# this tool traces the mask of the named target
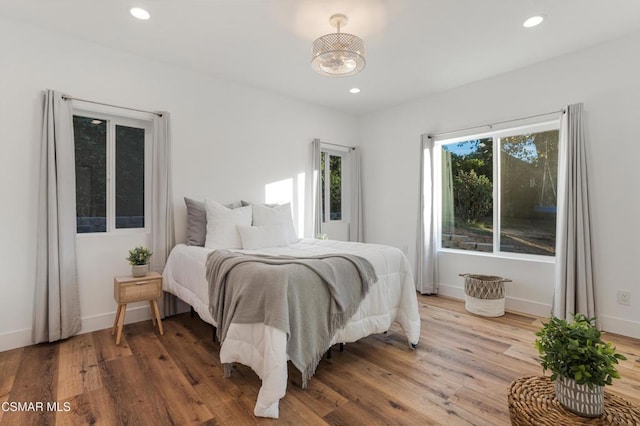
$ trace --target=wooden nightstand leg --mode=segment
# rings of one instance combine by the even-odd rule
[[[156,325],[156,318],[154,310],[153,300],[149,300],[150,312],[151,316],[152,326],[155,327]]]
[[[124,305],[120,305],[121,310],[120,313],[120,317],[118,325],[118,329],[116,341],[116,345],[119,345],[121,340],[123,325],[124,325],[126,310],[126,304],[122,304]]]
[[[153,300],[152,303],[154,309],[157,322],[160,334],[163,335],[164,333],[159,312],[159,309],[156,300]]]
[[[122,307],[122,305],[118,305],[117,311],[115,315],[114,321],[112,329],[112,336],[115,335],[116,328],[118,324],[118,322]]]

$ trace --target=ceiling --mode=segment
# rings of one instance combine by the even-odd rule
[[[0,16],[22,21],[121,50],[171,63],[216,77],[354,114],[362,114],[503,73],[575,51],[640,30],[640,0],[277,0],[1,0]],[[316,75],[309,64],[312,41],[321,35],[336,31],[328,24],[329,16],[335,13],[346,13],[350,22],[342,30],[364,38],[367,51],[367,66],[359,75],[342,78],[330,78]],[[535,14],[545,14],[547,18],[539,27],[527,29],[522,26],[524,19]],[[135,5],[150,11],[151,20],[137,21],[127,11]],[[348,92],[351,87],[358,87],[363,91],[355,95]]]

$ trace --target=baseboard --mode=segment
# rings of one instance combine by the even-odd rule
[[[505,299],[505,309],[511,311],[541,317],[549,317],[551,312],[551,305],[533,301],[506,296]],[[465,296],[463,287],[461,287],[443,284],[440,284],[438,294],[460,300],[464,300]]]
[[[438,294],[440,295],[449,297],[460,300],[464,300],[464,289],[460,287],[444,284],[439,284],[438,289]]]
[[[598,319],[601,329],[605,331],[626,336],[635,338],[640,339],[640,322],[631,321],[614,317],[606,316],[599,316]]]
[[[22,347],[25,347],[33,344],[31,328],[0,334],[0,352]],[[80,318],[82,326],[79,334],[83,334],[112,327],[116,312],[115,312]],[[125,324],[129,324],[151,319],[150,309],[147,303],[146,306],[132,307],[127,307],[125,318]]]
[[[0,334],[0,352],[22,347],[28,346],[33,344],[32,335],[32,330],[33,329],[29,328]]]
[[[552,308],[551,304],[546,304],[538,302],[522,299],[510,297],[505,297],[505,309],[509,311],[523,313],[540,317],[546,318],[550,317]]]
[[[82,324],[81,331],[77,334],[83,334],[112,327],[115,317],[116,311],[112,313],[108,313],[87,317],[81,318]],[[127,306],[125,317],[125,325],[151,319],[150,309],[147,302],[145,306],[133,307]]]

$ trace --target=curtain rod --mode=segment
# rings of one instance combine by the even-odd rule
[[[561,110],[532,115],[524,117],[502,121],[481,125],[466,128],[434,134],[427,135],[428,138],[432,138],[440,136],[459,132],[487,127],[491,128],[496,125],[508,123],[518,121],[550,115],[555,114],[564,114],[566,109],[561,109]]]
[[[357,148],[352,146],[347,146],[343,145],[330,143],[321,141],[320,140],[321,144],[326,145],[336,146],[344,148],[348,148],[349,149],[354,150]]]
[[[152,114],[162,117],[162,113],[151,111],[138,109],[134,108],[126,107],[94,101],[78,98],[73,97],[65,95],[62,95],[62,99],[67,100],[72,100],[89,103],[106,106],[133,111]]]

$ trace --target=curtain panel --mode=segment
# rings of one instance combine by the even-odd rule
[[[321,143],[320,139],[314,139],[312,142],[312,186],[313,201],[312,206],[312,220],[313,225],[311,238],[315,238],[322,233],[322,195],[321,172]]]
[[[43,122],[41,143],[37,230],[36,273],[32,335],[34,343],[51,342],[67,338],[79,332],[81,328],[79,291],[77,273],[76,248],[76,195],[75,172],[75,153],[73,129],[73,114],[71,102],[64,100],[61,93],[48,89],[44,96]]]
[[[162,274],[167,259],[171,250],[175,244],[175,236],[173,206],[172,183],[171,148],[170,113],[163,111],[154,115],[153,122],[153,143],[152,158],[151,197],[150,226],[151,224],[150,245],[153,254],[150,267],[151,270]],[[178,313],[178,298],[168,293],[164,293],[163,316],[169,316]]]
[[[435,205],[434,200],[435,192],[435,174],[434,141],[425,134],[422,138],[421,146],[420,163],[421,176],[419,190],[418,238],[417,243],[417,261],[416,290],[422,294],[438,294],[438,277],[436,247],[437,227]]]
[[[349,240],[355,242],[363,242],[364,240],[363,218],[362,211],[362,187],[361,172],[360,149],[356,147],[350,150],[351,172],[351,181],[350,224]]]
[[[150,216],[151,226],[150,245],[154,254],[151,259],[151,270],[159,273],[163,272],[166,261],[171,250],[175,244],[175,234],[174,227],[172,185],[170,118],[169,112],[160,112],[161,116],[155,115],[153,122],[153,143],[152,166],[151,197],[151,209]]]
[[[556,250],[555,284],[552,315],[564,319],[572,319],[572,314],[580,312],[590,317],[596,316],[594,294],[590,212],[589,204],[586,141],[583,116],[583,103],[568,106],[562,120],[558,178],[558,210]]]

